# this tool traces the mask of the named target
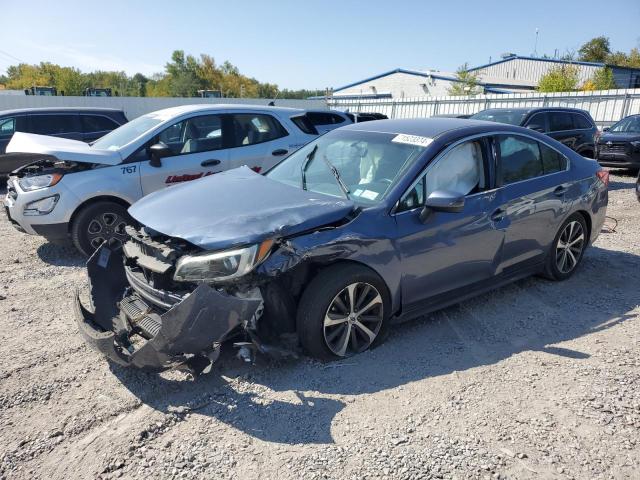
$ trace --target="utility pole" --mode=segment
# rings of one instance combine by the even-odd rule
[[[534,52],[533,56],[536,57],[537,57],[537,46],[538,42],[539,30],[540,29],[536,28],[535,33],[535,37]]]

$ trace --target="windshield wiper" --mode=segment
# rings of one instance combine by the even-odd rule
[[[302,189],[306,191],[306,170],[308,166],[313,159],[318,148],[318,145],[316,144],[309,154],[306,157],[301,167],[301,173]]]
[[[323,159],[326,163],[334,176],[341,189],[345,195],[346,199],[350,199],[349,190],[342,180],[340,175],[337,169],[328,159],[324,154]]]

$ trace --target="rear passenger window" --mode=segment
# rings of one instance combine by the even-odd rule
[[[558,131],[571,130],[574,128],[571,114],[564,112],[551,112],[549,116],[550,116],[550,131],[553,132]]]
[[[80,132],[80,128],[78,116],[73,114],[59,114],[61,115],[52,114],[50,115],[30,115],[31,131],[32,133],[44,135],[51,135]]]
[[[119,126],[116,122],[106,117],[98,115],[80,115],[83,131],[87,133],[106,131],[111,131]]]
[[[344,118],[339,115],[327,112],[307,112],[307,116],[313,125],[325,125],[338,124],[344,122]]]
[[[593,125],[587,119],[584,115],[580,114],[577,114],[573,115],[575,127],[577,129],[589,129],[593,128]]]
[[[503,185],[517,182],[537,177],[544,173],[540,150],[538,142],[524,137],[501,135],[497,136],[500,153],[500,175]]]
[[[565,157],[561,154],[555,150],[543,144],[538,144],[541,152],[543,165],[544,174],[547,174],[565,170],[567,165],[566,163],[567,161]]]
[[[308,115],[299,115],[301,116],[292,117],[291,120],[303,133],[313,135],[318,135],[318,132],[315,127],[307,116]]]
[[[538,113],[533,115],[527,123],[526,127],[536,131],[543,132],[547,131],[546,120],[546,114],[542,113]]]
[[[274,140],[288,135],[288,133],[276,119],[270,115],[258,114],[232,114],[232,120],[234,137],[231,141],[230,147],[238,147],[252,145]]]

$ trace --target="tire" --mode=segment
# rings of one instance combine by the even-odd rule
[[[588,229],[584,218],[581,214],[577,213],[572,215],[562,224],[555,237],[550,251],[548,255],[545,267],[544,276],[551,280],[560,281],[567,279],[573,275],[579,266],[588,245]]]
[[[101,201],[89,205],[83,208],[76,216],[71,226],[71,238],[76,248],[84,255],[88,257],[99,247],[102,242],[113,238],[123,244],[127,236],[124,230],[124,226],[131,223],[131,219],[128,214],[125,207],[120,204],[110,201]]]
[[[347,357],[365,350],[380,343],[384,337],[390,310],[390,297],[384,281],[371,270],[363,266],[352,264],[341,264],[323,269],[309,284],[303,293],[297,309],[296,327],[300,343],[310,356],[327,361]],[[349,297],[355,299],[355,308],[350,308]],[[334,325],[325,325],[325,316],[329,322]]]

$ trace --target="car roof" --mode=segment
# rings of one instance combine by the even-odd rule
[[[166,108],[148,113],[160,113],[171,117],[184,114],[196,112],[201,112],[212,111],[210,112],[229,110],[266,111],[280,112],[286,114],[304,113],[306,110],[293,108],[262,105],[240,104],[191,104]]]
[[[399,134],[422,136],[431,138],[435,138],[443,134],[454,130],[467,129],[476,129],[482,126],[492,129],[500,128],[501,124],[486,121],[455,118],[435,118],[398,119],[377,120],[368,122],[356,123],[346,126],[340,128],[340,130],[353,130],[376,133]]]
[[[529,107],[507,108],[491,108],[485,109],[476,113],[500,111],[520,113],[528,113],[544,111],[564,111],[571,112],[588,113],[586,110],[582,109],[567,107],[556,107],[551,106],[547,107]]]
[[[64,113],[75,112],[88,113],[92,112],[103,113],[124,113],[122,109],[108,108],[80,107],[43,107],[39,108],[28,108],[4,110],[0,111],[0,115],[11,115],[31,113],[58,113],[56,112]]]

